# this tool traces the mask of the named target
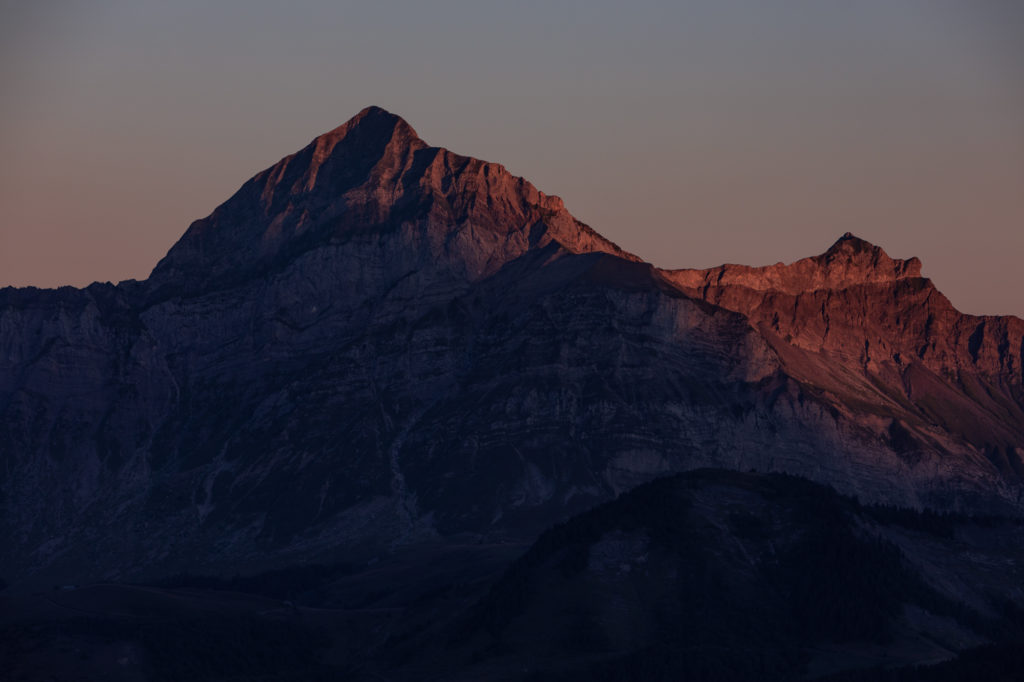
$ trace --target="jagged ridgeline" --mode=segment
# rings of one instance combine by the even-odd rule
[[[402,118],[373,107],[249,180],[211,215],[194,223],[145,281],[52,290],[0,290],[0,536],[9,581],[159,578],[177,574],[230,575],[241,565],[264,571],[303,562],[361,561],[403,545],[530,539],[547,526],[663,474],[707,466],[800,474],[867,502],[946,511],[1017,514],[1021,509],[1024,439],[1024,321],[1010,317],[975,317],[958,313],[920,272],[920,262],[893,260],[880,249],[847,234],[823,255],[783,266],[669,272],[644,263],[573,218],[560,201],[496,165],[427,145]]]

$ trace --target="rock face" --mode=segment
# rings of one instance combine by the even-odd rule
[[[818,393],[839,410],[844,405],[886,419],[893,449],[918,463],[937,456],[956,466],[946,455],[967,447],[983,454],[1011,481],[1023,477],[1024,393],[1021,380],[1024,355],[1024,321],[1013,317],[978,317],[960,314],[920,271],[921,263],[915,258],[906,261],[890,259],[883,250],[847,233],[823,255],[794,263],[756,268],[728,265],[708,270],[675,270],[664,274],[686,294],[743,314],[777,354],[784,372]]]
[[[0,541],[9,575],[131,577],[191,569],[213,571],[376,552],[397,544],[463,538],[526,538],[558,519],[663,473],[706,466],[796,472],[868,500],[939,509],[1021,510],[1024,444],[1021,320],[962,316],[920,275],[918,261],[893,261],[879,249],[847,235],[823,256],[769,269],[728,266],[710,271],[661,271],[625,252],[572,217],[558,200],[498,166],[429,146],[399,117],[373,107],[252,179],[210,216],[193,224],[146,281],[53,290],[0,289]]]

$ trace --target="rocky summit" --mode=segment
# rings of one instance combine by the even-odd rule
[[[1024,509],[1024,321],[1011,317],[975,317],[957,312],[922,274],[920,261],[892,259],[881,249],[847,233],[824,254],[785,265],[664,271],[631,255],[572,217],[560,201],[496,165],[429,146],[399,117],[373,106],[248,181],[209,216],[194,223],[145,281],[52,290],[0,289],[0,534],[5,578],[37,580],[152,578],[188,570],[213,573],[378,555],[405,546],[527,541],[549,525],[663,474],[706,467],[795,473],[869,502],[944,511],[1020,514]]]

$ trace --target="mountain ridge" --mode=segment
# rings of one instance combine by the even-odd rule
[[[882,248],[847,232],[822,254],[801,259],[793,263],[762,266],[751,266],[728,264],[702,270],[688,269],[665,270],[666,275],[679,285],[691,289],[702,287],[731,285],[744,287],[759,291],[775,290],[790,294],[802,293],[822,289],[840,289],[867,283],[886,283],[921,277],[921,261],[915,257],[905,260],[891,259]]]

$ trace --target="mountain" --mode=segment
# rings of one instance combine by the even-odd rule
[[[373,106],[247,182],[208,217],[194,223],[145,281],[52,290],[0,289],[0,536],[4,575],[15,583],[154,578],[187,571],[215,574],[265,570],[310,561],[370,560],[402,547],[530,541],[547,526],[663,474],[709,466],[800,474],[866,501],[950,511],[1020,514],[1024,487],[1024,321],[1008,317],[977,318],[959,313],[920,274],[919,262],[891,260],[880,248],[846,235],[824,255],[783,266],[669,272],[644,263],[573,218],[561,203],[500,166],[427,146],[401,118]]]

